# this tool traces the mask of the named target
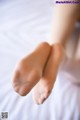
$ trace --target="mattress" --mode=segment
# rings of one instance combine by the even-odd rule
[[[23,57],[28,54],[41,42],[46,41],[48,42],[49,38],[51,21],[53,10],[52,0],[0,0],[0,115],[2,111],[3,112],[8,112],[9,120],[80,120],[80,86],[72,84],[69,80],[74,78],[64,71],[60,71],[58,75],[52,92],[50,96],[44,104],[40,105],[40,106],[35,104],[32,99],[32,92],[30,92],[27,96],[23,97],[19,95],[13,90],[12,85],[11,83],[13,70],[17,62]]]

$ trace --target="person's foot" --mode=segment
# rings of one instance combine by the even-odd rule
[[[53,45],[51,49],[51,53],[50,53],[48,61],[44,69],[43,77],[41,79],[36,85],[33,89],[33,99],[37,104],[41,104],[47,99],[51,92],[56,79],[57,74],[58,70],[59,67],[63,57],[63,49],[61,45],[57,44]]]
[[[19,93],[19,94],[23,96],[29,93],[29,92],[36,84],[41,79],[43,72],[44,67],[48,58],[50,52],[50,48],[51,48],[48,43],[44,42],[45,43],[41,43],[32,53],[21,60],[17,65],[13,73],[12,84],[13,86],[15,91]]]

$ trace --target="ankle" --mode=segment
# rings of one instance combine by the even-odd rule
[[[56,60],[57,60],[61,62],[64,58],[64,54],[65,55],[63,46],[59,43],[58,43],[51,45],[51,46],[54,51],[54,53]]]

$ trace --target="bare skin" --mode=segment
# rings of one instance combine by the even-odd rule
[[[12,83],[15,90],[17,92],[21,95],[23,96],[28,94],[33,87],[33,98],[37,104],[41,104],[42,103],[47,99],[51,92],[55,82],[59,67],[62,60],[64,56],[64,53],[63,48],[67,42],[66,42],[71,34],[73,30],[76,20],[77,22],[78,16],[77,14],[76,14],[78,10],[78,6],[72,5],[73,6],[68,6],[68,8],[67,8],[64,6],[57,6],[55,7],[55,11],[53,23],[52,38],[51,40],[52,42],[50,46],[48,43],[43,43],[38,46],[29,56],[27,56],[20,61],[16,67],[13,74],[13,79]],[[67,21],[67,25],[66,26],[65,20]],[[65,9],[67,12],[64,14]],[[58,19],[60,18],[60,20],[58,23]],[[59,10],[60,12],[60,13],[58,12]],[[62,24],[63,22],[63,26]]]

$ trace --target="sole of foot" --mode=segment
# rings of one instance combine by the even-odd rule
[[[24,96],[28,94],[34,86],[38,83],[41,78],[43,73],[44,67],[48,58],[50,52],[50,48],[51,48],[49,44],[45,42],[44,42],[40,44],[39,44],[35,50],[30,54],[27,56],[26,56],[18,63],[17,64],[13,72],[12,81],[12,83],[14,90],[22,96]]]
[[[44,71],[43,75],[41,79],[38,83],[39,84],[36,84],[35,88],[34,86],[32,93],[33,93],[32,97],[33,95],[33,101],[34,99],[35,103],[40,104],[42,104],[49,96],[53,88],[55,82],[59,67],[63,57],[63,49],[61,45],[60,44],[56,44],[51,46],[51,50],[48,60],[44,69]]]

